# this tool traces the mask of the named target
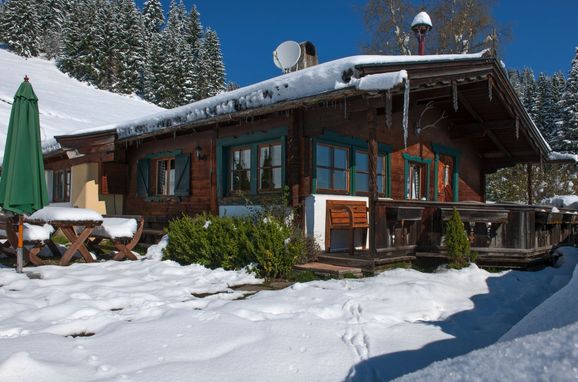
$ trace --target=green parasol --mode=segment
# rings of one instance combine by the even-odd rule
[[[9,124],[2,168],[2,175],[0,179],[0,206],[4,210],[10,211],[20,215],[19,225],[18,262],[17,271],[22,272],[22,234],[23,214],[30,214],[48,204],[48,200],[40,136],[38,100],[26,76],[24,81],[20,86],[14,97]]]

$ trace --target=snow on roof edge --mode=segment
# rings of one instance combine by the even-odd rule
[[[249,110],[286,101],[294,100],[352,87],[361,90],[370,91],[356,86],[369,86],[350,81],[356,73],[356,67],[366,65],[388,65],[423,62],[438,62],[482,59],[487,54],[488,50],[484,50],[478,53],[469,54],[430,55],[420,56],[390,56],[370,55],[352,56],[328,62],[280,76],[179,107],[132,120],[83,130],[68,136],[73,136],[102,131],[115,129],[120,140],[179,126],[186,123],[196,122],[241,111]],[[391,76],[389,80],[398,84]],[[382,85],[387,81],[382,77]]]

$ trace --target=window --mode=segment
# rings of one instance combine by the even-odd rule
[[[230,192],[250,192],[251,188],[251,149],[247,147],[243,148],[235,148],[231,150],[230,174]]]
[[[426,198],[426,193],[425,178],[426,172],[423,164],[412,162],[410,162],[409,167],[408,187],[408,191],[407,199],[416,199],[420,200]]]
[[[347,193],[349,190],[349,148],[322,143],[318,143],[316,149],[316,168],[317,190],[342,193]]]
[[[356,193],[369,193],[369,158],[367,152],[357,150],[355,153],[355,167]],[[386,156],[379,153],[377,163],[377,186],[378,194],[385,195],[386,171]]]
[[[246,145],[228,147],[224,158],[227,164],[226,177],[226,192],[231,195],[242,194],[251,194],[273,192],[279,191],[283,188],[284,182],[284,162],[283,139],[265,143],[253,143]]]
[[[170,196],[175,194],[175,158],[162,158],[156,160],[156,195]]]
[[[191,188],[191,155],[188,153],[182,153],[180,149],[175,151],[150,154],[138,160],[136,164],[136,186],[137,195],[141,197],[148,198],[153,201],[158,200],[157,197],[163,198],[176,196],[179,197],[189,196]]]
[[[450,166],[448,165],[444,165],[443,170],[443,186],[446,186],[450,185],[450,181],[451,177],[450,172]]]
[[[282,187],[282,152],[280,143],[275,143],[273,144],[269,144],[259,145],[259,191],[271,191],[280,190]]]
[[[64,169],[62,170],[55,170],[53,173],[53,202],[69,202],[70,198],[71,173],[70,169]]]

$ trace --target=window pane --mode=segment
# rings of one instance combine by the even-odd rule
[[[250,191],[250,170],[243,170],[241,171],[234,171],[232,174],[232,191]]]
[[[170,159],[169,183],[168,186],[168,195],[174,195],[175,185],[175,161]]]
[[[272,164],[272,159],[270,146],[264,146],[260,148],[259,163],[259,167],[270,167]]]
[[[163,160],[159,160],[157,163],[157,194],[164,195],[165,193],[166,187],[166,183],[167,179],[166,178],[167,162]]]
[[[369,190],[369,178],[368,174],[361,173],[357,173],[356,176],[356,188],[358,192],[368,192]]]
[[[382,174],[384,173],[385,165],[385,157],[381,155],[379,157],[378,155],[377,168],[377,172],[378,174]]]
[[[317,165],[321,166],[325,166],[329,167],[330,165],[330,149],[329,147],[324,145],[318,144],[317,146],[316,155]]]
[[[243,150],[242,151],[241,162],[242,168],[246,169],[250,169],[251,167],[251,153],[250,149],[245,149]]]
[[[337,190],[347,190],[347,171],[341,170],[335,170],[333,176],[333,182],[334,180],[333,188]]]
[[[356,152],[356,162],[355,167],[356,165],[356,170],[359,171],[368,172],[369,170],[368,156],[367,153],[361,152],[357,151],[359,152]]]
[[[330,187],[330,170],[321,168],[317,168],[317,188],[320,189],[329,189]]]
[[[280,143],[275,145],[271,146],[272,156],[272,165],[275,166],[282,166],[282,152]]]
[[[272,176],[273,182],[273,189],[281,189],[282,185],[282,169],[280,168],[274,168],[273,171],[273,178]]]
[[[334,148],[334,167],[336,168],[343,169],[347,169],[348,167],[348,157],[347,159],[348,150],[335,147]]]
[[[377,183],[378,193],[380,194],[384,194],[385,192],[384,176],[380,175],[378,175],[377,178]]]

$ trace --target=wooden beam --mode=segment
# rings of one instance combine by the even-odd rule
[[[479,123],[484,122],[484,120],[476,110],[469,100],[461,93],[458,90],[458,100],[459,102],[470,115]]]
[[[527,184],[528,200],[528,204],[533,204],[533,196],[532,177],[532,165],[531,163],[527,163]]]
[[[451,139],[476,138],[480,138],[485,136],[488,130],[496,130],[511,129],[515,127],[515,122],[512,120],[499,120],[495,121],[491,121],[474,123],[464,124],[459,124],[453,125],[452,130],[450,134]]]
[[[368,146],[369,172],[369,252],[372,257],[377,256],[376,239],[376,203],[378,199],[377,182],[377,158],[378,154],[376,110],[370,107],[367,111],[367,124],[369,128]]]
[[[506,155],[506,157],[511,158],[512,156],[511,154],[499,140],[495,134],[492,130],[487,130],[486,132],[486,136],[490,138],[500,151]]]

